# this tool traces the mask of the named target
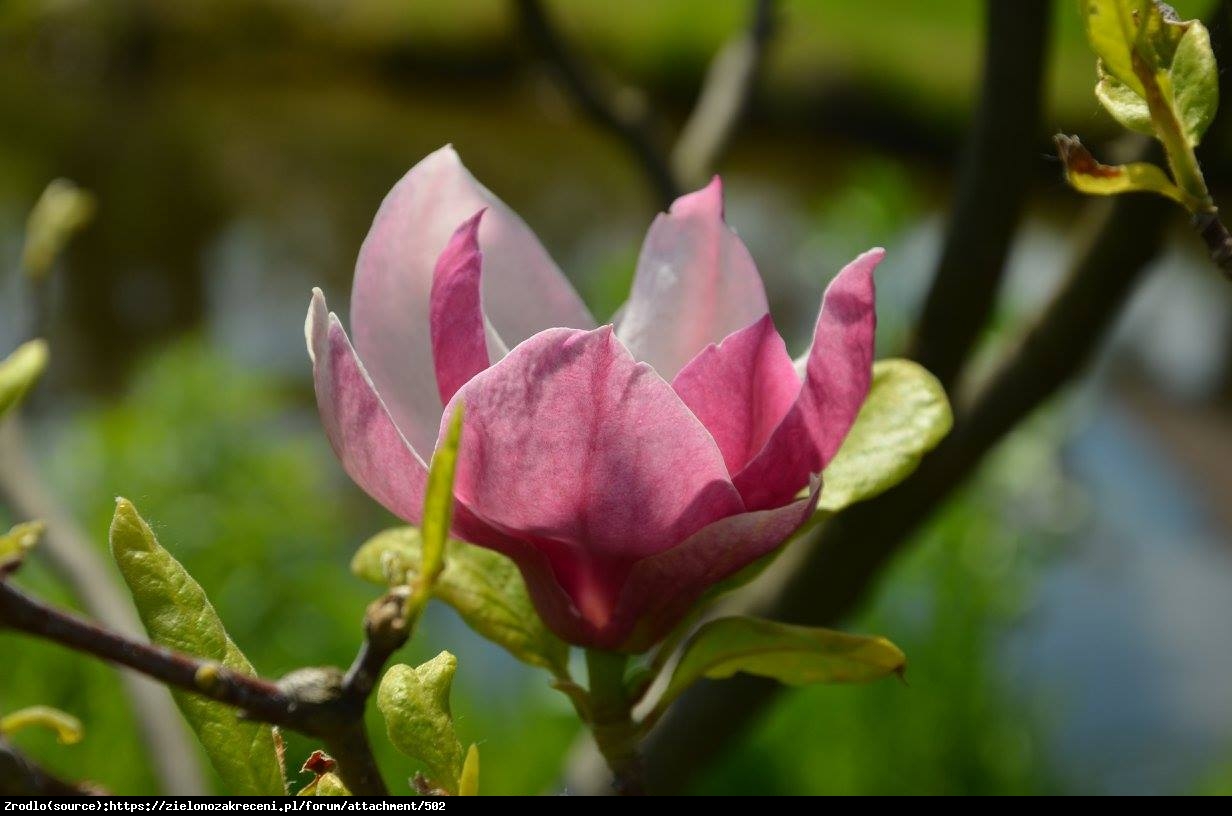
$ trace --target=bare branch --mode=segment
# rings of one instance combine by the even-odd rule
[[[645,172],[654,189],[660,206],[665,209],[681,194],[681,188],[673,175],[644,105],[623,103],[619,95],[604,86],[589,65],[574,51],[555,25],[540,0],[515,0],[523,30],[541,57],[548,63],[559,82],[585,115],[597,125],[613,134],[634,156]]]
[[[54,571],[66,581],[72,593],[89,614],[108,627],[129,637],[139,636],[143,629],[130,603],[110,578],[109,568],[73,518],[46,487],[27,451],[22,424],[17,416],[10,416],[0,427],[0,499],[18,519],[46,521],[47,527],[40,551],[47,556]],[[138,674],[122,671],[119,677],[163,792],[184,795],[205,794],[207,787],[193,741],[166,690]]]
[[[5,739],[0,738],[0,794],[7,796],[87,796],[96,795],[98,791],[64,781],[44,769],[23,754]]]
[[[933,372],[948,389],[954,385],[979,336],[987,324],[1002,283],[1010,245],[1022,213],[1037,152],[1046,48],[1052,4],[1041,2],[1001,2],[991,0],[985,4],[986,28],[983,80],[979,107],[963,157],[947,235],[916,333],[911,356]]]
[[[762,70],[769,44],[775,32],[775,0],[754,0],[750,24],[747,30],[738,35],[722,48],[711,63],[696,104],[672,151],[671,164],[676,177],[687,188],[695,188],[703,185],[729,143],[750,102]]]
[[[292,673],[277,683],[235,672],[212,662],[127,637],[67,612],[45,604],[19,590],[8,580],[0,580],[0,626],[33,635],[132,669],[161,682],[237,708],[246,717],[288,728],[322,740],[328,752],[336,759],[342,780],[356,795],[388,795],[380,776],[363,724],[364,706],[386,661],[406,642],[410,632],[402,613],[406,597],[395,590],[372,605],[365,620],[366,638],[351,670],[345,676],[332,669],[303,669]]]

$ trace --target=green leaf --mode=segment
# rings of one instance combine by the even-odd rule
[[[443,651],[437,657],[414,668],[402,664],[391,666],[382,679],[377,696],[377,705],[384,718],[390,740],[400,752],[424,763],[430,783],[456,795],[463,767],[463,750],[454,730],[449,700],[452,681],[458,662],[450,652]]]
[[[56,733],[58,742],[63,745],[72,745],[81,741],[84,732],[80,720],[73,716],[53,707],[37,705],[18,710],[0,718],[0,736],[6,736],[32,726],[49,728]]]
[[[7,533],[0,535],[0,566],[15,561],[20,562],[28,552],[36,546],[44,533],[45,525],[41,520],[16,524]]]
[[[751,617],[727,617],[711,621],[700,628],[686,644],[667,688],[655,708],[660,712],[693,683],[702,678],[723,679],[742,672],[771,678],[792,686],[822,683],[865,682],[905,671],[906,658],[896,646],[884,638],[852,635],[825,629],[796,626]]]
[[[1099,163],[1086,149],[1077,138],[1058,134],[1054,139],[1064,166],[1068,183],[1078,191],[1093,195],[1113,195],[1135,192],[1149,192],[1165,196],[1184,206],[1189,206],[1185,193],[1172,183],[1162,169],[1152,164],[1141,162],[1112,166]]]
[[[952,428],[953,417],[949,401],[939,381],[923,367],[909,360],[889,359],[875,363],[870,392],[842,446],[824,471],[819,511],[834,513],[854,503],[874,497],[900,482],[914,471],[925,454],[934,448]]]
[[[95,210],[94,196],[67,179],[56,179],[51,182],[37,201],[28,218],[25,243],[22,258],[22,270],[30,277],[38,279],[46,276],[56,259],[73,235],[90,222]]]
[[[119,498],[110,532],[111,550],[151,640],[160,645],[214,661],[231,670],[252,675],[254,669],[228,635],[201,587],[164,548],[130,502]],[[240,720],[233,708],[186,691],[172,690],[172,694],[230,793],[250,795],[286,795],[286,782],[273,728],[268,725]]]
[[[463,410],[460,404],[455,408],[444,442],[437,449],[432,458],[425,496],[422,526],[422,561],[419,571],[419,584],[429,588],[435,583],[444,566],[445,550],[453,512],[453,488],[463,417]]]
[[[1139,22],[1147,12],[1151,0],[1081,0],[1086,33],[1092,49],[1102,61],[1107,72],[1118,79],[1140,97],[1146,95],[1142,83],[1133,69],[1132,52],[1139,32]]]
[[[1098,100],[1117,122],[1127,129],[1150,136],[1155,136],[1155,129],[1148,106],[1145,100],[1124,84],[1104,70],[1102,60],[1099,64],[1100,78],[1094,91]]]
[[[319,776],[299,791],[296,796],[352,796],[351,792],[347,789],[340,778],[334,772],[327,772]]]
[[[479,775],[480,767],[478,746],[472,743],[467,752],[460,776],[458,788],[458,796],[477,796],[479,788]]]
[[[0,363],[0,418],[19,403],[45,370],[49,355],[47,345],[42,339],[35,339],[21,345]]]
[[[1218,67],[1211,45],[1209,33],[1201,21],[1187,22],[1185,31],[1176,48],[1171,68],[1171,82],[1175,99],[1176,110],[1186,136],[1191,145],[1197,145],[1214,118],[1219,102]]]
[[[445,565],[433,591],[434,596],[453,607],[470,627],[482,636],[501,646],[526,663],[547,668],[558,676],[567,676],[568,646],[548,630],[536,613],[519,570],[513,562],[501,554],[451,539],[446,542]],[[352,560],[351,569],[358,576],[374,583],[395,585],[406,582],[406,573],[421,562],[422,540],[418,529],[400,526],[377,534],[359,549]]]

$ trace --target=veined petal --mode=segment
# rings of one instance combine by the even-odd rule
[[[478,232],[484,211],[480,210],[459,227],[437,261],[431,292],[430,311],[430,326],[436,383],[442,404],[447,403],[462,385],[489,365],[489,353],[485,322],[480,296],[482,254],[479,249]]]
[[[453,398],[466,406],[454,497],[485,524],[502,535],[526,543],[548,558],[556,578],[592,625],[601,625],[633,561],[664,551],[715,520],[744,510],[713,438],[651,367],[636,363],[608,326],[591,331],[549,329],[514,348],[504,360],[470,380]]]
[[[415,447],[428,451],[434,442],[442,413],[433,365],[429,305],[435,262],[460,223],[487,207],[478,241],[486,256],[482,287],[489,318],[504,342],[512,346],[544,328],[560,326],[591,328],[595,323],[578,296],[523,220],[472,177],[451,147],[445,147],[422,160],[395,185],[382,204],[359,254],[352,297],[351,316],[356,345],[396,424]]]
[[[769,311],[760,274],[743,243],[723,220],[722,185],[717,176],[707,187],[676,200],[669,213],[658,216],[648,232],[639,259],[631,296],[621,315],[616,333],[637,359],[650,363],[669,382],[702,349],[749,325]]]
[[[840,446],[867,395],[871,380],[876,317],[873,272],[885,253],[881,248],[863,253],[844,268],[827,288],[809,354],[804,379],[796,400],[769,437],[761,450],[733,480],[750,510],[771,507],[790,501],[814,474],[819,474]]]
[[[320,289],[315,288],[304,330],[313,367],[314,382],[320,416],[330,442],[346,471],[357,484],[392,513],[411,523],[419,524],[427,475],[424,462],[396,427],[336,316],[329,312]]]
[[[672,382],[673,389],[710,432],[719,446],[730,474],[735,475],[758,453],[795,401],[800,390],[801,381],[770,316],[766,314],[758,321],[730,335],[717,345],[711,344],[684,367]]]

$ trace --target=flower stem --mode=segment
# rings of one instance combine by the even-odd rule
[[[590,683],[591,719],[590,725],[597,745],[613,774],[613,787],[619,795],[642,795],[646,794],[644,769],[639,751],[639,732],[631,714],[633,703],[624,682],[624,675],[628,659],[626,655],[598,650],[587,650],[586,655]]]

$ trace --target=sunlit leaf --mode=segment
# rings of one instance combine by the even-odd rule
[[[56,733],[58,742],[63,745],[71,745],[80,742],[84,733],[81,721],[73,716],[53,707],[37,705],[15,711],[0,718],[0,736],[7,736],[29,727],[41,727],[51,729]]]
[[[1099,65],[1100,78],[1095,89],[1096,97],[1117,122],[1127,129],[1150,136],[1155,136],[1155,129],[1148,106],[1145,100],[1115,77],[1105,72],[1102,61]]]
[[[501,554],[455,540],[449,540],[446,545],[444,568],[434,588],[433,596],[453,607],[468,625],[479,634],[506,649],[522,661],[547,668],[559,675],[566,674],[568,646],[548,630],[536,613],[519,570],[513,562]],[[409,526],[387,530],[373,537],[358,550],[350,565],[356,575],[378,584],[407,581],[405,575],[421,562],[421,532]]]
[[[465,796],[477,796],[479,789],[479,781],[480,763],[478,746],[472,743],[467,752],[459,780],[458,795]]]
[[[25,555],[37,545],[45,530],[45,524],[41,521],[33,521],[16,524],[6,533],[0,535],[0,565],[23,559]]]
[[[377,696],[377,705],[385,720],[389,739],[400,752],[423,763],[429,779],[434,786],[456,794],[463,767],[463,750],[455,731],[450,708],[450,689],[458,661],[450,652],[441,652],[437,657],[414,668],[401,664],[390,667],[382,679]]]
[[[233,671],[252,674],[254,669],[231,639],[201,587],[158,542],[155,535],[130,502],[121,498],[117,502],[110,533],[111,552],[129,589],[146,630],[154,643],[216,662]],[[285,775],[271,726],[239,719],[234,708],[185,691],[173,690],[172,695],[230,793],[256,795],[285,795]]]
[[[1087,37],[1092,49],[1103,62],[1106,71],[1119,80],[1139,96],[1145,95],[1141,80],[1135,74],[1132,59],[1133,47],[1137,37],[1140,19],[1144,18],[1151,0],[1080,0]]]
[[[42,339],[35,339],[21,345],[0,363],[0,417],[17,405],[38,379],[46,368],[49,355],[47,345]]]
[[[73,235],[90,222],[95,210],[94,196],[67,179],[56,179],[51,182],[37,201],[28,218],[25,243],[22,256],[22,269],[29,276],[37,279],[46,276],[56,259]]]
[[[408,606],[408,614],[413,617],[419,614],[428,600],[445,565],[446,548],[453,515],[453,486],[464,410],[459,404],[455,409],[444,439],[433,455],[429,471],[423,509],[420,559],[417,564],[412,596]]]
[[[1201,22],[1195,20],[1188,23],[1187,28],[1176,49],[1171,69],[1171,82],[1175,99],[1176,111],[1190,145],[1197,145],[1214,118],[1219,100],[1218,69],[1208,30]]]
[[[296,796],[352,796],[351,792],[347,789],[338,775],[332,772],[327,772],[319,776],[299,791]]]
[[[870,392],[842,446],[824,471],[819,512],[836,512],[854,503],[874,497],[900,482],[914,471],[925,454],[936,446],[952,427],[953,417],[948,399],[939,381],[923,367],[909,360],[889,359],[875,363]]]
[[[1161,168],[1145,162],[1139,162],[1122,165],[1104,165],[1095,160],[1077,138],[1057,134],[1055,139],[1059,155],[1064,163],[1067,181],[1078,191],[1093,195],[1112,195],[1134,192],[1148,192],[1162,195],[1187,207],[1186,195],[1173,184]]]
[[[701,678],[723,679],[740,672],[768,677],[793,686],[823,683],[866,682],[905,671],[906,658],[894,644],[884,638],[853,635],[825,629],[797,626],[748,617],[728,617],[714,620],[702,626],[687,642],[667,688],[657,705],[660,710]]]

